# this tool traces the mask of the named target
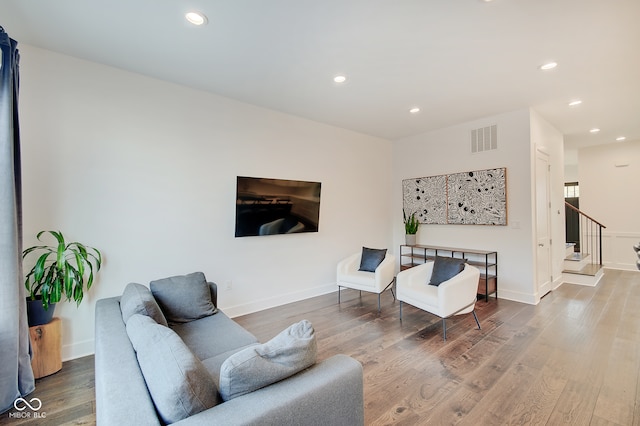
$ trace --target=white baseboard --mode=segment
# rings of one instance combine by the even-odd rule
[[[63,346],[62,347],[62,362],[90,355],[94,354],[95,343],[94,339],[91,339]]]
[[[220,306],[225,314],[232,318],[239,316],[244,315],[282,305],[326,294],[337,290],[336,282],[316,287],[284,294],[279,294],[276,296],[255,301],[245,304],[230,306]]]
[[[559,275],[561,276],[557,276],[553,281],[552,286],[552,291],[555,290],[561,286],[564,282],[564,280],[562,274]]]
[[[536,300],[536,296],[532,294],[517,292],[502,288],[499,288],[498,291],[499,299],[503,299],[528,304],[535,305],[540,301]]]

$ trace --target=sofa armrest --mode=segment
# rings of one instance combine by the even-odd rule
[[[97,300],[95,310],[95,374],[96,416],[97,426],[134,424],[138,426],[152,426],[160,425],[152,400],[149,394],[133,348],[127,335],[120,308],[119,297]]]
[[[359,252],[353,254],[346,258],[340,261],[337,266],[337,280],[338,282],[342,281],[344,276],[348,275],[358,270],[360,263],[360,259],[361,253]]]
[[[384,259],[378,266],[375,271],[376,287],[381,291],[387,287],[393,280],[395,275],[395,256],[387,253]]]
[[[364,425],[363,372],[361,364],[354,359],[345,355],[335,355],[291,377],[261,389],[228,401],[176,423],[173,425],[190,426],[206,424],[245,425],[308,425],[359,426]]]
[[[217,284],[212,282],[208,282],[209,287],[210,289],[211,297],[213,304],[216,308],[218,308],[217,299]]]
[[[438,299],[440,311],[444,317],[459,313],[467,313],[473,310],[477,296],[477,290],[480,274],[479,269],[466,263],[464,270],[450,279],[442,283],[438,287]],[[468,309],[460,310],[468,306]]]
[[[396,288],[399,296],[401,295],[404,287],[410,287],[422,284],[427,285],[432,274],[434,263],[433,261],[427,261],[426,263],[409,268],[402,271],[396,276]]]

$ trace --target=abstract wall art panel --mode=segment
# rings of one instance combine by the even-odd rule
[[[446,175],[435,176],[418,178],[403,180],[403,187],[404,209],[407,215],[416,213],[416,217],[420,223],[431,224],[447,224],[447,218]]]
[[[448,214],[447,221],[451,224],[507,225],[506,204],[506,168],[500,168],[452,174],[448,175]]]
[[[464,224],[487,225],[507,225],[506,176],[506,168],[497,168],[435,176],[414,178],[403,180],[403,207],[406,214],[416,213],[416,217],[421,224]]]

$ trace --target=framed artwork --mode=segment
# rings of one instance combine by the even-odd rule
[[[506,168],[500,168],[452,174],[448,175],[447,189],[448,197],[448,207],[447,222],[453,224],[507,225],[506,205]]]
[[[416,213],[416,217],[420,223],[431,224],[447,224],[446,175],[435,176],[418,178],[403,180],[403,187],[404,209],[407,215]]]
[[[414,178],[403,180],[403,208],[407,214],[416,213],[416,217],[420,223],[429,224],[464,224],[487,225],[507,225],[506,174],[506,168],[496,168],[435,176]]]

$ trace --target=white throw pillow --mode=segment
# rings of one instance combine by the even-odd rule
[[[224,361],[220,369],[220,377],[219,382],[221,398],[226,401],[259,389],[286,378],[314,364],[316,360],[317,350],[317,345],[313,327],[309,321],[303,320],[289,327],[266,343],[252,346],[234,354]]]

